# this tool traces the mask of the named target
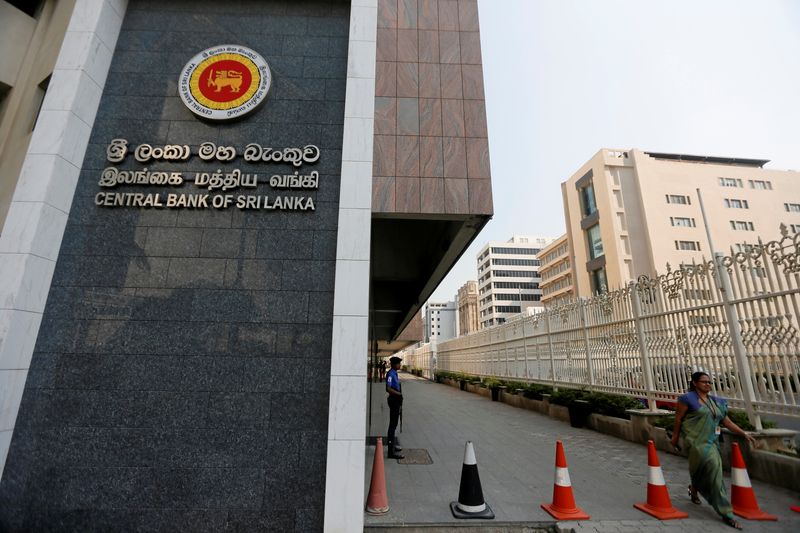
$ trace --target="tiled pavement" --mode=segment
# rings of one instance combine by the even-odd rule
[[[385,463],[390,512],[378,517],[366,515],[364,525],[425,523],[446,525],[465,522],[452,519],[448,502],[457,499],[465,441],[473,440],[485,499],[494,511],[498,522],[552,523],[552,518],[540,508],[540,504],[551,500],[553,486],[555,442],[559,438],[564,444],[577,505],[593,517],[591,521],[558,523],[562,531],[591,532],[702,532],[731,531],[705,502],[700,506],[691,505],[686,494],[689,468],[685,459],[662,452],[659,456],[674,506],[689,513],[689,519],[661,522],[633,508],[633,504],[646,499],[647,454],[644,446],[585,429],[572,428],[569,424],[450,387],[412,378],[403,373],[404,402],[404,430],[400,437],[404,448],[426,448],[433,459],[433,465],[401,465],[392,460]],[[753,484],[761,508],[780,517],[778,522],[741,521],[746,531],[763,532],[800,531],[800,514],[789,511],[789,505],[800,505],[800,494],[753,480]],[[388,410],[380,392],[382,384],[375,384],[372,419],[380,427]],[[368,490],[374,450],[368,446],[365,484]]]

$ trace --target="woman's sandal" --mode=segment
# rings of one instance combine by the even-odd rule
[[[739,523],[739,522],[732,518],[727,517],[723,517],[723,522],[727,525],[735,529],[740,530],[742,529],[742,527]]]
[[[701,501],[698,495],[692,491],[692,485],[689,485],[687,489],[688,494],[690,497],[692,503],[697,505],[701,505]]]

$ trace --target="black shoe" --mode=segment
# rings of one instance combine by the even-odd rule
[[[400,454],[396,449],[393,444],[390,443],[388,446],[388,458],[391,459],[404,459],[404,455]]]

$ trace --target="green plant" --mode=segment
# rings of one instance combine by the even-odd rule
[[[551,386],[536,384],[537,383],[532,383],[525,386],[523,394],[525,398],[539,400],[543,399],[543,394],[552,394],[553,390]]]
[[[665,429],[671,431],[674,427],[675,415],[666,415],[662,416],[656,417],[650,422],[653,426]]]
[[[627,396],[611,394],[599,392],[592,392],[585,398],[589,403],[589,409],[594,413],[610,416],[618,418],[629,419],[630,417],[625,411],[629,409],[633,409],[641,407],[640,402],[634,398]]]
[[[507,387],[507,390],[511,392],[515,391],[517,389],[524,389],[527,385],[526,383],[515,381],[502,381],[501,379],[501,384]]]
[[[747,416],[746,412],[738,410],[729,410],[728,415],[729,419],[745,431],[754,431],[755,427],[750,422]],[[773,421],[765,419],[762,419],[762,427],[765,429],[775,428],[777,424]]]
[[[577,389],[569,389],[563,388],[554,392],[553,392],[550,398],[550,402],[557,405],[568,406],[575,402],[577,400],[586,400],[588,394],[586,391]]]
[[[500,381],[496,379],[491,377],[488,377],[483,379],[483,385],[490,389],[496,389],[500,387],[501,386],[501,382]]]

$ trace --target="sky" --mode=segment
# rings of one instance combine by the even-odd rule
[[[454,300],[459,287],[469,279],[476,279],[476,255],[488,241],[507,241],[513,234],[555,237],[565,232],[560,185],[601,148],[639,149],[649,151],[763,159],[772,160],[765,168],[800,170],[800,0],[671,0],[667,2],[627,0],[478,0],[495,214],[431,297],[432,302]]]

